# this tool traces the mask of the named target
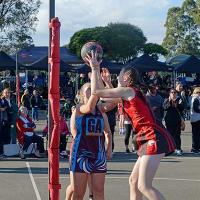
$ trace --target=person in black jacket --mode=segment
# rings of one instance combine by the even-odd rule
[[[3,151],[4,139],[4,135],[5,135],[3,131],[3,130],[4,126],[3,128],[4,122],[4,116],[6,115],[4,115],[6,111],[7,107],[5,107],[0,97],[0,157],[4,156],[3,155]]]
[[[35,91],[34,89],[33,94],[30,99],[30,101],[32,109],[32,118],[35,122],[37,120],[38,122],[38,110],[40,107],[42,103],[42,98],[38,95],[38,91],[36,89]]]
[[[175,89],[171,89],[170,91],[169,98],[165,99],[163,105],[165,112],[164,120],[165,122],[166,127],[169,132],[173,137],[175,141],[176,145],[176,153],[178,156],[182,155],[181,142],[181,129],[182,113],[184,109],[184,104],[180,97],[177,97],[177,92]]]
[[[4,153],[3,152],[3,145],[6,144],[10,144],[11,138],[11,132],[10,134],[11,128],[12,110],[12,106],[10,98],[10,90],[7,88],[2,91],[2,95],[0,99],[0,106],[1,110],[0,115],[1,113],[0,120],[1,125],[0,138],[0,154]]]

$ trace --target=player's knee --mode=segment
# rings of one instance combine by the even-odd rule
[[[73,190],[73,197],[78,200],[81,199],[83,199],[85,192],[83,189],[79,188],[76,188],[76,186]]]
[[[66,192],[74,192],[74,188],[73,185],[69,185],[67,188]]]
[[[104,195],[104,188],[101,186],[97,187],[93,187],[92,189],[94,198],[95,196],[99,197],[103,197]]]
[[[137,185],[138,177],[131,175],[129,178],[129,183],[130,187],[133,187]]]
[[[150,189],[150,187],[145,184],[138,182],[138,190],[143,194],[149,193],[148,192]]]
[[[82,200],[84,196],[85,195],[81,192],[77,190],[78,191],[74,190],[73,197],[74,199],[78,200]]]

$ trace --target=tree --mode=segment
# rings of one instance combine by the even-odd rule
[[[168,53],[166,49],[160,45],[155,43],[146,43],[143,48],[143,50],[142,50],[144,54],[147,54],[153,56],[157,61],[160,55],[165,56],[168,54]]]
[[[104,56],[115,61],[120,62],[126,62],[136,56],[137,56],[138,52],[141,50],[144,45],[146,41],[146,38],[143,33],[141,29],[133,25],[124,23],[111,23],[104,27],[99,27],[84,29],[79,31],[74,34],[70,40],[69,46],[70,50],[80,56],[80,51],[82,46],[87,42],[92,40],[96,41],[102,45],[104,52]]]
[[[22,48],[26,46],[31,45],[33,42],[31,35],[34,30],[35,32],[35,23],[37,20],[36,14],[37,14],[41,3],[40,0],[34,0],[30,1],[22,0],[1,0],[0,3],[0,31],[1,29],[0,38],[0,49],[8,52],[12,52],[16,51],[16,49]]]
[[[194,18],[194,20],[199,27],[200,25],[200,13],[199,15],[200,9],[200,0],[197,0],[196,3],[196,7],[192,13],[192,15]]]
[[[167,19],[165,24],[166,30],[166,35],[163,41],[162,46],[167,49],[170,55],[172,55],[176,53],[176,49],[178,48],[181,42],[183,35],[184,28],[181,23],[181,9],[178,7],[173,7],[168,10]]]
[[[70,50],[78,56],[80,57],[81,55],[80,56],[82,46],[87,42],[93,40],[99,42],[101,44],[102,44],[102,40],[101,38],[103,34],[102,33],[104,29],[104,27],[94,27],[96,28],[91,28],[83,29],[77,32],[71,37],[70,42],[68,46]]]
[[[126,62],[133,58],[137,56],[137,55],[144,45],[146,41],[147,40],[142,31],[139,27],[126,23],[110,23],[105,29],[105,41],[106,43],[104,44],[106,51],[106,56],[111,59],[119,62],[122,61],[122,62]]]
[[[162,45],[168,50],[169,54],[169,55],[173,55],[181,53],[195,55],[200,55],[200,40],[199,42],[200,34],[200,30],[198,24],[196,23],[198,18],[194,17],[198,7],[197,1],[193,0],[185,0],[182,5],[181,8],[177,7],[176,7],[169,9],[167,18],[165,26],[166,26],[166,35],[163,41]]]

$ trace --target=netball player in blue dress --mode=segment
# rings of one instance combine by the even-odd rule
[[[104,200],[104,188],[105,176],[107,169],[106,163],[106,159],[111,158],[111,137],[110,130],[106,114],[101,112],[99,107],[97,105],[98,98],[91,94],[91,83],[87,83],[82,86],[81,91],[83,102],[77,106],[75,110],[72,114],[71,121],[71,129],[72,135],[74,139],[71,153],[70,164],[70,169],[72,177],[71,182],[71,186],[73,186],[73,200],[82,200],[86,191],[87,183],[89,175],[91,176],[92,185],[93,199],[98,200]]]

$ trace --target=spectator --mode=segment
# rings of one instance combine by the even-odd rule
[[[3,90],[1,98],[1,108],[4,108],[4,111],[1,112],[2,116],[2,125],[1,132],[3,140],[3,144],[10,144],[11,138],[11,133],[10,135],[11,128],[12,108],[12,106],[10,98],[10,90],[7,88]]]
[[[106,113],[108,118],[108,122],[110,126],[110,130],[112,134],[112,153],[114,150],[114,137],[116,122],[116,117],[117,107],[116,105],[113,109],[107,112]]]
[[[196,87],[193,92],[192,96],[191,105],[191,118],[192,132],[192,147],[191,152],[195,154],[199,154],[200,152],[200,87]]]
[[[0,98],[0,157],[3,157],[3,152],[4,138],[5,137],[4,134],[3,130],[4,118],[4,112],[6,111],[7,107],[4,107],[2,102]]]
[[[69,98],[67,98],[64,104],[62,110],[61,108],[61,113],[67,121],[68,120],[69,120],[71,116],[72,112],[71,113],[71,108],[74,104],[72,102]]]
[[[119,104],[118,102],[118,111],[119,125],[119,134],[122,135],[124,134],[124,118],[123,105],[121,101]]]
[[[181,99],[183,100],[184,108],[185,108],[183,114],[185,119],[189,118],[188,117],[188,114],[190,110],[190,105],[189,107],[190,102],[189,104],[189,99],[186,94],[186,91],[184,90],[182,91],[181,92]]]
[[[79,89],[83,86],[81,85],[85,85],[83,84],[87,82],[87,79],[85,74],[80,74],[79,81],[79,85],[78,83]]]
[[[182,91],[183,91],[183,86],[181,82],[176,82],[176,88],[175,88],[177,92],[177,96],[180,96]]]
[[[16,144],[16,136],[17,138],[16,133],[16,120],[18,116],[18,107],[13,98],[11,100],[11,106],[10,110],[11,118],[11,133],[10,131],[11,137],[11,144]]]
[[[135,135],[135,131],[129,118],[125,112],[124,113],[124,123],[125,137],[124,141],[126,150],[125,149],[126,153],[130,153],[129,146],[129,141],[131,134],[132,136],[132,140],[134,135]],[[134,146],[132,146],[132,150],[133,152],[135,151]]]
[[[38,122],[38,110],[40,107],[42,103],[42,98],[38,95],[38,91],[36,89],[35,91],[34,89],[33,94],[30,99],[31,106],[32,110],[32,118],[35,122],[37,120]]]
[[[33,84],[35,88],[38,88],[46,86],[45,85],[45,78],[42,76],[35,75],[33,79]]]
[[[23,94],[21,98],[21,105],[25,107],[29,110],[30,110],[30,101],[29,90],[27,89],[25,89]]]
[[[165,111],[165,117],[164,115],[165,124],[167,129],[174,139],[176,144],[176,152],[177,156],[181,156],[182,155],[181,142],[181,129],[182,113],[184,109],[183,101],[182,101],[180,97],[177,96],[177,92],[175,89],[171,89],[170,91],[169,98],[167,98],[164,102],[163,106]]]
[[[60,156],[63,157],[67,156],[66,148],[67,142],[66,137],[69,133],[69,130],[66,122],[64,118],[65,117],[60,116]],[[47,124],[43,131],[43,132],[46,136],[48,132],[48,124]]]
[[[146,96],[149,103],[156,119],[159,123],[162,123],[162,121],[164,114],[163,104],[164,100],[157,92],[157,88],[156,85],[152,84],[149,84],[148,90]]]
[[[37,144],[37,148],[34,154],[36,158],[37,157],[39,158],[41,157],[40,153],[44,153],[44,143],[43,138],[39,136],[34,133],[34,130],[36,127],[35,123],[33,122],[31,118],[28,117],[28,111],[26,107],[22,106],[19,109],[19,116],[16,121],[17,131],[17,137],[18,141],[22,146],[22,148],[20,154],[21,159],[25,159],[24,152],[25,151],[27,151],[29,146],[31,143],[35,143]]]

